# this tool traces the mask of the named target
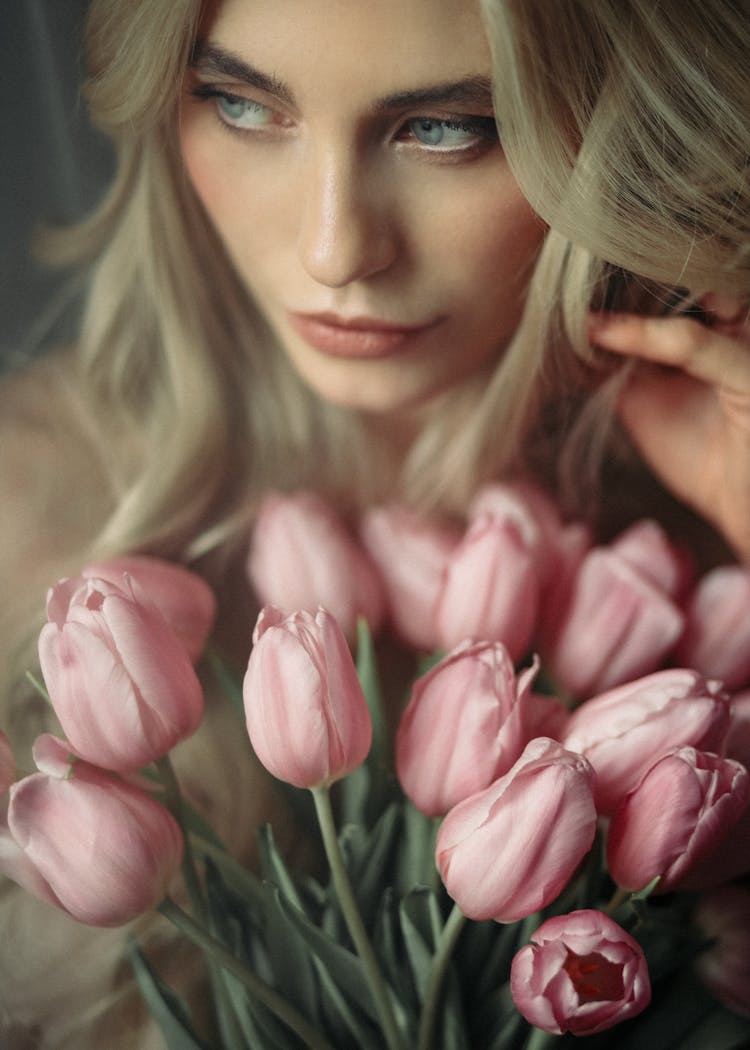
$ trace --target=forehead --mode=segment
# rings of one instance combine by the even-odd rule
[[[316,85],[324,86],[327,92],[355,94],[386,94],[433,82],[476,76],[490,76],[491,64],[489,48],[479,11],[479,0],[219,0],[202,29],[202,37],[258,65],[266,72],[294,85],[297,79],[311,89]]]

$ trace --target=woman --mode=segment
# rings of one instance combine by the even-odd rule
[[[646,510],[693,529],[706,557],[750,557],[750,253],[748,21],[740,3],[564,3],[445,0],[303,2],[94,0],[90,14],[88,99],[95,122],[116,141],[120,166],[109,195],[87,224],[49,244],[59,261],[93,260],[88,305],[77,348],[7,381],[2,395],[2,467],[7,514],[3,593],[15,595],[2,623],[3,652],[16,653],[32,631],[46,584],[93,559],[127,551],[147,552],[193,564],[217,587],[223,612],[219,632],[226,649],[245,657],[252,600],[233,580],[256,502],[268,487],[318,487],[349,513],[383,498],[403,500],[459,519],[479,482],[528,471],[564,495],[566,469],[580,506],[594,503],[581,485],[580,452],[613,447],[615,408],[651,473],[631,454],[607,458],[595,518],[603,532]],[[4,904],[3,1003],[8,1031],[44,1046],[134,1045],[130,1002],[118,998],[119,936],[91,936],[8,891]],[[238,848],[272,804],[240,741],[217,725],[199,733],[201,791],[210,791],[217,818],[233,817]],[[17,682],[28,656],[15,663],[2,724],[32,738],[43,715]],[[253,778],[251,813],[236,811],[238,770]],[[76,1000],[59,965],[77,951]],[[45,952],[33,948],[30,924],[45,924]]]

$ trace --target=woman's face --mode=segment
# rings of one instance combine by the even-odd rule
[[[415,408],[498,359],[518,322],[528,270],[544,231],[521,195],[506,164],[492,118],[490,54],[475,0],[223,0],[205,27],[186,81],[181,117],[181,144],[189,176],[241,277],[300,375],[322,398],[354,408],[383,412]]]

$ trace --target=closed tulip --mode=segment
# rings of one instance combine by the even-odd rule
[[[593,770],[583,757],[567,751],[551,739],[539,738],[530,742],[511,769],[487,788],[461,802],[448,813],[441,826],[436,845],[436,861],[447,891],[467,916],[476,920],[491,919],[505,923],[525,917],[556,899],[592,845],[597,820],[592,791]]]
[[[312,788],[328,784],[348,774],[364,761],[371,745],[372,723],[345,637],[333,616],[321,608],[314,615],[304,610],[285,618],[280,611],[269,607],[261,612],[254,632],[254,643],[243,684],[244,703],[248,734],[260,761],[273,775],[298,787]]]
[[[656,670],[674,646],[683,629],[684,619],[682,612],[667,594],[615,550],[601,547],[590,550],[581,563],[574,581],[565,613],[555,621],[555,631],[545,630],[543,654],[551,674],[573,697],[587,697]]]
[[[435,625],[436,606],[449,557],[461,538],[459,530],[432,520],[400,506],[384,506],[370,509],[363,517],[361,528],[362,540],[378,570],[385,587],[390,620],[401,639],[419,651],[431,651],[439,646]]]
[[[687,606],[685,631],[676,649],[675,659],[683,665],[693,667],[706,675],[720,679],[727,689],[734,690],[750,684],[750,569],[735,565],[716,567],[700,579]]]
[[[569,1032],[576,1036],[586,1036],[602,1031],[642,1012],[650,1003],[651,991],[646,959],[640,945],[612,919],[598,910],[582,910],[553,917],[544,922],[531,937],[532,942],[517,953],[511,965],[510,987],[513,1000],[520,1013],[537,1028],[558,1035]]]
[[[349,532],[341,518],[323,498],[312,492],[301,491],[291,494],[272,493],[263,500],[255,523],[247,564],[248,576],[262,604],[274,606],[288,615],[303,609],[313,613],[321,605],[335,617],[348,639],[356,638],[358,618],[365,618],[373,632],[379,628],[385,611],[385,597],[382,583],[370,558]]]
[[[437,636],[445,649],[453,648],[465,640],[501,641],[515,660],[523,656],[530,642],[536,622],[539,596],[539,573],[535,543],[537,528],[533,522],[514,515],[501,518],[487,514],[479,517],[472,523],[449,559],[436,611]]]
[[[41,772],[28,776],[11,787],[7,824],[17,854],[12,863],[2,863],[10,851],[0,849],[0,865],[11,877],[42,898],[57,905],[79,921],[92,926],[119,926],[160,904],[183,856],[183,837],[178,825],[169,812],[146,792],[81,760],[72,760],[66,743],[49,737],[39,738],[35,754]]]
[[[640,890],[656,878],[660,879],[658,890],[664,892],[681,885],[700,861],[711,860],[713,852],[729,829],[736,824],[746,806],[750,792],[750,776],[741,763],[687,747],[678,749],[658,760],[646,773],[636,788],[625,797],[613,814],[608,832],[607,861],[610,873],[619,886],[630,891]]]
[[[526,730],[524,705],[528,702],[531,682],[537,670],[536,666],[516,676],[511,658],[502,643],[463,643],[414,684],[409,703],[401,719],[396,738],[396,768],[402,787],[417,809],[431,816],[443,815],[460,801],[486,787],[509,769],[520,755],[529,738]]]
[[[104,768],[119,771],[134,771],[165,755],[179,741],[195,732],[203,716],[203,693],[186,649],[153,605],[141,602],[126,580],[122,588],[102,580],[64,580],[49,591],[47,606],[48,621],[39,637],[39,660],[53,706],[73,750],[81,757]]]
[[[609,549],[615,552],[636,570],[650,579],[655,586],[674,599],[679,599],[691,581],[694,569],[690,551],[675,543],[659,523],[650,519],[640,519],[620,533],[609,545]]]
[[[697,672],[686,669],[671,669],[658,672],[620,686],[583,703],[572,714],[562,738],[564,746],[587,757],[596,771],[596,801],[601,813],[610,814],[622,798],[635,787],[645,772],[656,760],[677,747],[686,746],[721,753],[729,724],[729,699],[717,682],[706,679]]]
[[[701,980],[716,998],[737,1014],[750,1018],[750,887],[735,884],[701,895],[695,914],[695,921],[710,943],[695,957],[694,968]]]
[[[153,603],[185,647],[194,663],[200,659],[215,621],[217,606],[216,598],[211,588],[200,576],[180,565],[151,556],[133,555],[88,564],[80,574],[87,579],[101,579],[122,587],[126,577],[130,578],[133,595],[141,602],[147,600]]]

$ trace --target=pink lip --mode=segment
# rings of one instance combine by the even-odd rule
[[[366,317],[343,318],[330,313],[314,314],[290,313],[289,318],[294,329],[309,345],[321,352],[333,357],[372,359],[383,358],[410,350],[418,337],[439,322],[433,321],[424,324],[404,325]]]

